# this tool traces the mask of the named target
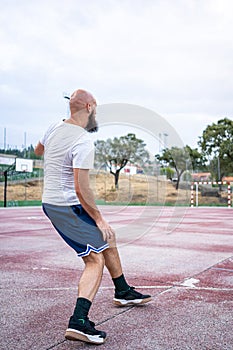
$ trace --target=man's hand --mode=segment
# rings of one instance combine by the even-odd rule
[[[102,233],[103,239],[107,241],[115,242],[115,233],[111,226],[104,220],[102,216],[95,203],[94,196],[89,184],[89,169],[84,169],[74,168],[74,180],[76,193],[79,200],[81,204],[88,214],[91,216]]]
[[[104,240],[107,241],[114,239],[115,235],[115,233],[111,226],[102,218],[101,218],[97,220],[96,221],[97,227],[99,228],[102,233],[103,237]]]
[[[35,146],[34,153],[38,156],[42,156],[44,153],[44,147],[39,141],[36,147]]]

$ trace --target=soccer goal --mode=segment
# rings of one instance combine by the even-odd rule
[[[199,182],[193,182],[191,185],[191,207],[194,207],[194,205],[197,207],[201,204],[199,196],[205,197],[209,199],[207,200],[212,203],[214,206],[214,200],[211,201],[210,197],[211,198],[218,198],[218,202],[220,203],[227,204],[227,208],[231,208],[231,186],[229,182],[223,181],[201,181]],[[205,203],[207,202],[206,200]]]

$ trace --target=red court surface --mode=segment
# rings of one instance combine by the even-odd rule
[[[139,290],[152,295],[153,301],[143,306],[120,308],[113,305],[112,300],[114,291],[111,279],[105,270],[100,289],[93,304],[90,317],[101,329],[107,332],[108,338],[105,344],[99,346],[64,340],[64,333],[76,300],[76,286],[83,267],[83,262],[62,240],[54,230],[40,208],[1,208],[0,213],[1,295],[1,327],[0,350],[39,350],[104,349],[113,350],[117,349],[186,350],[233,350],[233,209],[223,208],[172,208],[150,207],[118,207],[102,206],[102,213],[117,231],[119,249],[125,274],[130,284],[136,286]]]

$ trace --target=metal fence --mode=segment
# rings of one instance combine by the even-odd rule
[[[168,180],[164,177],[142,174],[131,175],[127,174],[120,174],[119,185],[119,189],[115,189],[114,176],[106,171],[94,170],[90,172],[90,181],[91,187],[94,193],[97,204],[108,204],[119,205],[117,204],[132,205],[190,206],[190,198],[193,198],[191,205],[195,205],[195,199],[193,193],[191,193],[191,183],[181,181],[179,190],[175,190],[175,184]],[[43,168],[35,168],[32,173],[18,173],[13,170],[8,172],[7,177],[7,187],[5,183],[6,178],[2,170],[0,174],[0,206],[9,206],[36,205],[40,205],[42,196],[43,186]],[[228,189],[223,186],[220,192],[218,187],[208,191],[204,188],[199,193],[198,204],[208,206],[226,206],[230,194]]]

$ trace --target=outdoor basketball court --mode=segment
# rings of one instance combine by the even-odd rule
[[[152,294],[153,301],[144,306],[136,307],[118,308],[112,304],[113,286],[107,271],[105,271],[101,287],[94,302],[90,317],[101,329],[107,332],[108,338],[105,344],[100,346],[90,345],[80,342],[72,342],[64,340],[64,333],[76,299],[76,287],[83,265],[82,260],[77,258],[74,252],[60,238],[42,212],[41,208],[0,208],[1,300],[1,330],[0,349],[7,350],[69,350],[85,348],[115,350],[133,349],[170,350],[233,350],[233,209],[223,208],[116,207],[103,205],[102,210],[105,217],[117,231],[118,243],[126,277],[130,283],[141,291]]]

